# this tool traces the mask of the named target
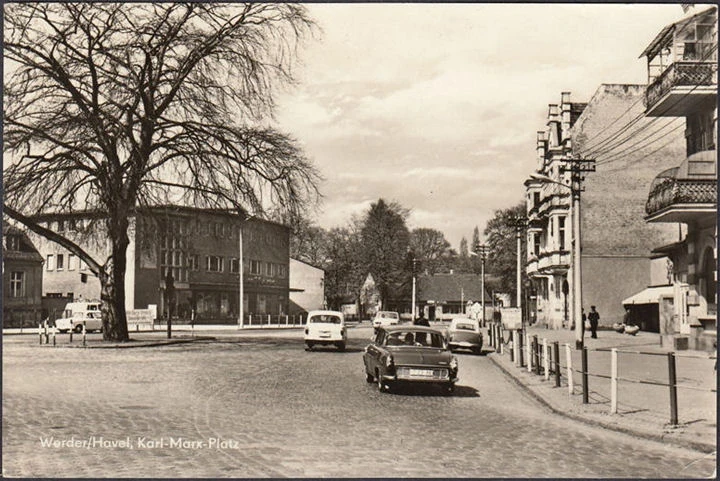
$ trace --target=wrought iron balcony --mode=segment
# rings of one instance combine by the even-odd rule
[[[651,188],[645,208],[647,214],[651,216],[664,209],[674,206],[686,206],[702,204],[711,205],[715,207],[717,203],[717,179],[678,179],[667,177],[656,179]]]
[[[707,88],[701,87],[717,87],[717,62],[686,61],[675,61],[667,69],[648,86],[646,93],[646,106],[648,111],[656,109],[658,103],[676,87],[686,87],[695,88],[690,93],[685,88],[681,96],[676,99],[669,99],[669,105],[665,106],[664,111],[676,110],[682,107],[681,102],[690,101],[693,93],[700,95],[708,95]]]

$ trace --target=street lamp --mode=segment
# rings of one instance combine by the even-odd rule
[[[580,200],[581,192],[580,179],[577,175],[577,182],[573,181],[572,185],[568,185],[541,174],[533,173],[529,178],[543,182],[556,184],[564,187],[570,189],[572,196],[572,216],[573,238],[572,242],[573,250],[572,256],[573,284],[573,318],[575,326],[575,333],[576,349],[582,349],[584,341],[584,323],[582,320],[582,282],[581,259],[581,235],[580,212]]]
[[[475,252],[471,253],[480,257],[481,263],[481,298],[482,320],[482,326],[486,325],[485,324],[485,262],[487,257],[488,247],[486,244],[481,244],[478,242],[475,246]]]
[[[238,262],[239,284],[239,304],[238,309],[239,313],[238,320],[238,328],[241,329],[244,327],[244,281],[243,242],[243,224],[255,216],[248,215],[243,211],[239,210],[240,220],[238,227],[238,241],[239,257]]]

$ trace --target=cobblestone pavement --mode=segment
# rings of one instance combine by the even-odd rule
[[[576,423],[552,414],[512,383],[488,357],[459,354],[461,379],[452,398],[431,390],[382,394],[364,379],[362,351],[370,330],[352,329],[349,349],[342,354],[332,349],[305,352],[298,334],[282,337],[229,338],[171,346],[131,349],[55,349],[36,346],[30,337],[15,337],[3,345],[3,476],[17,477],[574,477],[607,477],[692,478],[712,476],[715,457]],[[49,440],[67,445],[43,447]],[[68,439],[80,445],[67,447]]]

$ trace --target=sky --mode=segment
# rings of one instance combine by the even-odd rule
[[[685,16],[679,4],[591,5],[564,4],[307,4],[309,12],[321,30],[302,47],[296,72],[298,83],[278,96],[278,127],[296,137],[323,177],[320,189],[325,198],[313,221],[325,228],[348,225],[352,215],[362,215],[378,198],[394,201],[409,209],[408,228],[428,227],[440,230],[456,250],[463,236],[470,242],[475,225],[482,231],[495,210],[512,207],[524,198],[523,182],[536,166],[535,132],[545,129],[548,103],[559,103],[561,92],[570,91],[572,101],[587,102],[602,83],[647,83],[646,59],[638,57],[663,27]]]

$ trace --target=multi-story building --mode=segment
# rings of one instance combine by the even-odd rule
[[[133,310],[156,306],[158,316],[163,317],[168,313],[170,305],[166,290],[166,277],[172,275],[174,291],[171,301],[173,315],[186,319],[194,318],[195,322],[238,322],[240,291],[240,258],[243,266],[243,309],[246,317],[253,314],[288,314],[289,276],[289,227],[256,218],[243,220],[236,214],[228,211],[175,207],[161,207],[136,211],[130,218],[130,244],[127,250],[127,270],[125,279],[126,309]],[[75,298],[98,299],[100,294],[100,282],[77,257],[55,243],[36,235],[36,244],[45,262],[44,275],[44,295],[50,297],[66,296]],[[62,233],[74,240],[102,264],[107,257],[109,247],[99,214],[85,213],[44,215],[35,218],[51,229]]]
[[[568,92],[562,94],[560,104],[550,104],[546,131],[538,132],[536,177],[526,180],[528,227],[528,256],[526,270],[536,289],[536,320],[554,328],[571,327],[573,299],[573,254],[575,247],[573,236],[569,160],[574,157],[587,158],[600,157],[595,164],[596,171],[585,175],[581,200],[581,235],[582,301],[586,310],[594,304],[601,315],[601,324],[607,325],[622,320],[624,312],[622,300],[651,284],[651,262],[663,263],[663,259],[650,260],[653,246],[677,239],[677,227],[649,225],[643,221],[644,191],[638,186],[649,186],[659,167],[670,167],[672,157],[682,150],[682,133],[669,127],[662,148],[656,145],[633,149],[617,139],[607,140],[618,126],[627,119],[637,118],[622,134],[646,128],[649,121],[644,119],[642,99],[646,88],[641,85],[602,84],[587,103],[572,102]]]
[[[717,6],[704,9],[664,28],[641,54],[647,58],[649,79],[645,102],[647,117],[653,121],[665,122],[674,117],[685,121],[685,150],[674,157],[673,165],[657,174],[649,189],[646,205],[646,219],[648,223],[662,225],[681,223],[683,236],[675,242],[657,247],[656,251],[668,254],[673,262],[672,277],[674,291],[672,309],[665,316],[661,312],[660,326],[663,342],[685,345],[697,349],[712,349],[716,339],[717,323],[717,126],[717,24]]]
[[[2,247],[3,261],[3,327],[24,327],[37,326],[42,317],[41,306],[43,257],[39,253],[29,238],[22,230],[10,225],[3,225],[3,243]]]

